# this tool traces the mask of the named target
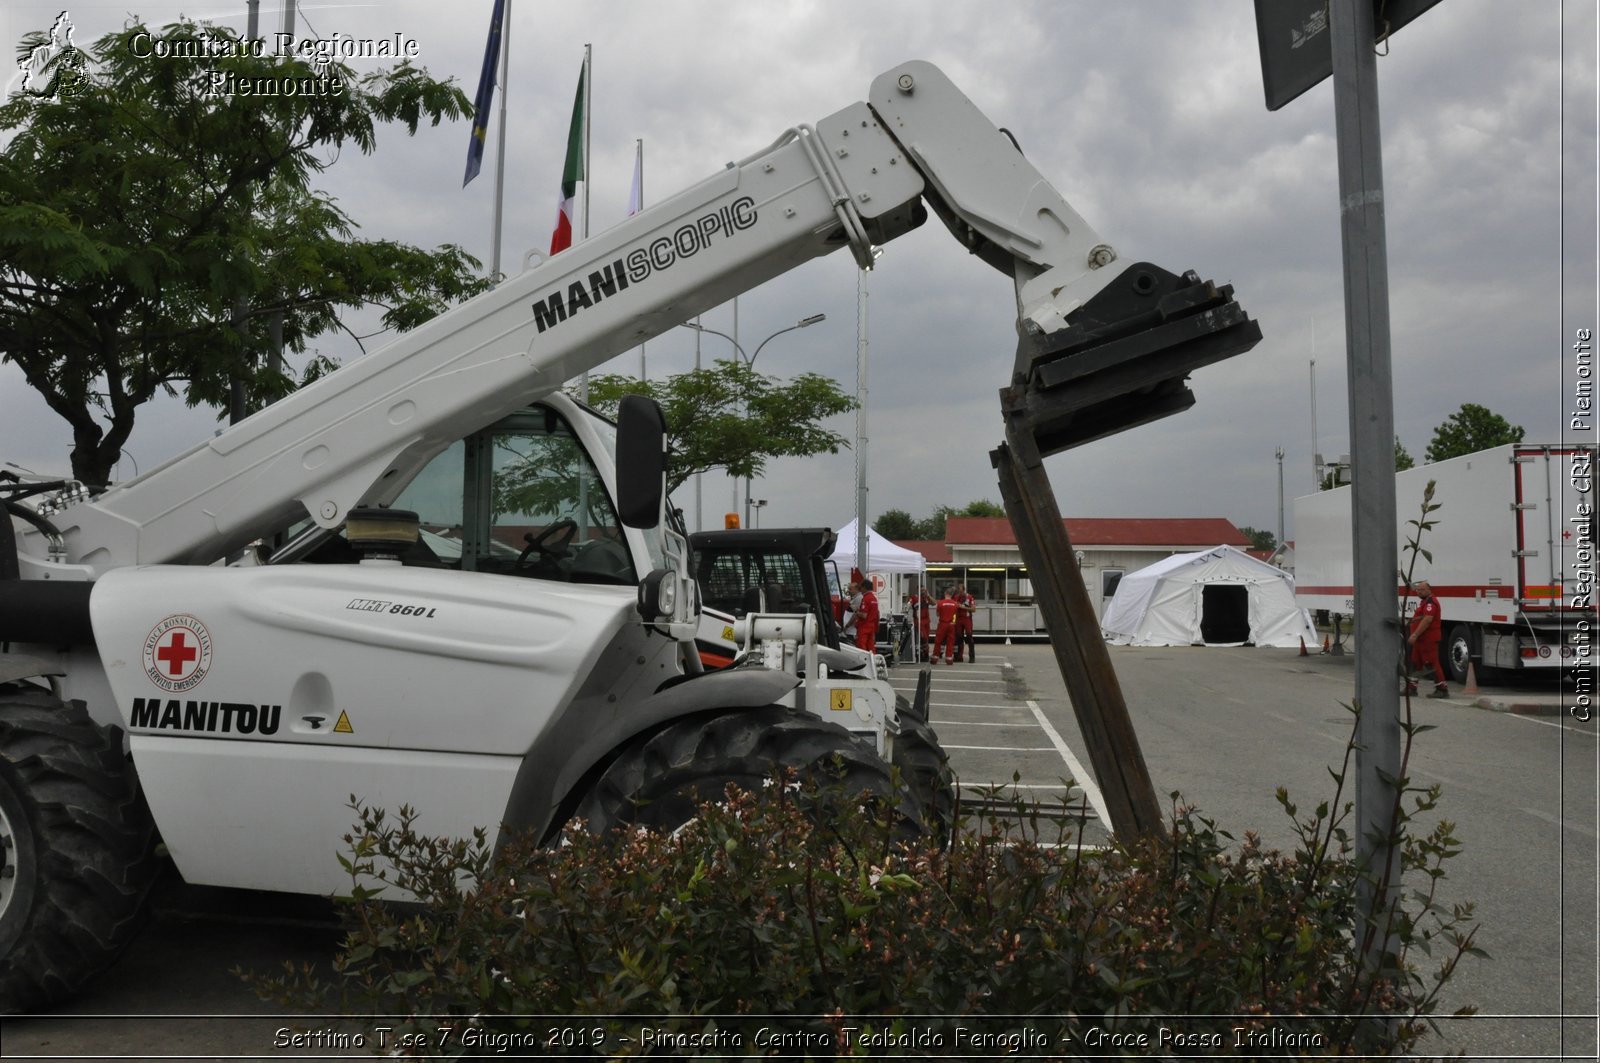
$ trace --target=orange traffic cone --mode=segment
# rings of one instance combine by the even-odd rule
[[[1300,639],[1300,651],[1299,656],[1304,657],[1309,656],[1307,648],[1303,636]]]
[[[1475,673],[1475,666],[1470,660],[1465,683],[1462,688],[1462,694],[1475,694],[1479,693],[1479,689]]]
[[[1325,655],[1330,652],[1330,644],[1329,637],[1325,634],[1322,652]]]

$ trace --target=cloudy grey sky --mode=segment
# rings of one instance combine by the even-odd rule
[[[1013,131],[1037,167],[1122,255],[1229,283],[1266,336],[1253,352],[1196,373],[1194,409],[1049,460],[1064,513],[1077,516],[1217,516],[1276,530],[1279,445],[1288,500],[1312,490],[1312,376],[1317,448],[1330,458],[1349,450],[1333,97],[1327,82],[1276,113],[1265,110],[1251,2],[1184,4],[1162,0],[873,0],[790,2],[514,0],[505,236],[508,262],[548,245],[570,106],[585,43],[594,45],[591,232],[625,216],[636,139],[644,140],[647,205],[770,143],[780,132],[861,99],[874,75],[910,57],[938,63],[996,123]],[[1595,326],[1596,5],[1590,0],[1446,0],[1396,36],[1379,62],[1398,436],[1419,461],[1436,425],[1467,401],[1486,405],[1527,429],[1529,441],[1562,440],[1573,384],[1572,331]],[[1002,435],[997,394],[1012,366],[1014,307],[1009,280],[966,256],[936,221],[891,244],[868,277],[870,515],[999,498],[987,454]],[[464,122],[418,134],[388,131],[369,158],[348,151],[320,181],[372,237],[461,245],[488,261],[494,160],[467,190],[460,183],[469,130]],[[773,340],[757,367],[781,375],[812,369],[855,389],[858,271],[842,252],[774,280],[738,300],[738,333],[747,350],[803,316],[825,312],[827,322]],[[490,3],[303,4],[300,33],[415,37],[426,68],[475,89]],[[854,513],[855,456],[776,462],[754,493],[770,500],[762,524],[844,524]],[[68,434],[11,366],[0,366],[0,458],[42,472],[65,472]],[[215,421],[171,403],[145,413],[127,451],[144,470],[206,436]],[[185,14],[244,27],[245,0],[225,5],[141,4],[136,13],[151,25]],[[63,4],[9,0],[0,16],[0,43],[49,25]],[[70,3],[80,43],[117,28],[129,17],[127,3]],[[695,335],[680,328],[647,346],[651,376],[691,367]],[[718,476],[704,482],[705,521],[718,524],[734,493]],[[705,316],[706,327],[734,331],[731,306]],[[705,336],[704,357],[726,357],[730,344]],[[605,368],[636,373],[637,353]],[[261,21],[275,27],[279,8],[267,0]],[[347,358],[356,354],[331,338],[325,350]]]

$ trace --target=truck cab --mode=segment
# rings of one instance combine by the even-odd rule
[[[737,623],[752,613],[807,614],[817,619],[820,643],[836,651],[840,649],[840,632],[833,612],[828,606],[830,594],[827,568],[837,542],[836,534],[828,528],[801,528],[793,529],[738,529],[696,532],[690,536],[691,568],[700,591],[702,610],[696,645],[702,661],[709,667],[727,667],[738,653]]]

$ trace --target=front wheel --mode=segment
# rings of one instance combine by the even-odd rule
[[[630,745],[608,766],[574,812],[597,834],[630,824],[671,832],[694,818],[701,802],[722,800],[728,783],[757,792],[778,768],[836,778],[850,797],[864,791],[881,796],[905,824],[921,826],[921,809],[907,792],[896,794],[887,765],[845,729],[798,710],[778,705],[678,721]]]
[[[95,725],[80,702],[65,702],[35,687],[0,688],[0,1012],[31,1011],[65,999],[111,963],[133,939],[156,869],[153,824],[134,775],[123,755],[121,730]]]
[[[935,731],[922,715],[916,714],[903,697],[896,697],[900,732],[893,737],[891,761],[900,770],[903,784],[908,786],[925,810],[928,828],[943,839],[947,837],[956,817],[957,801],[955,776]]]

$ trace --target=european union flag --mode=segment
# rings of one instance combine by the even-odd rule
[[[479,173],[481,166],[501,44],[504,0],[495,0],[492,17],[480,79],[475,98],[475,111],[463,183],[463,188]]]

